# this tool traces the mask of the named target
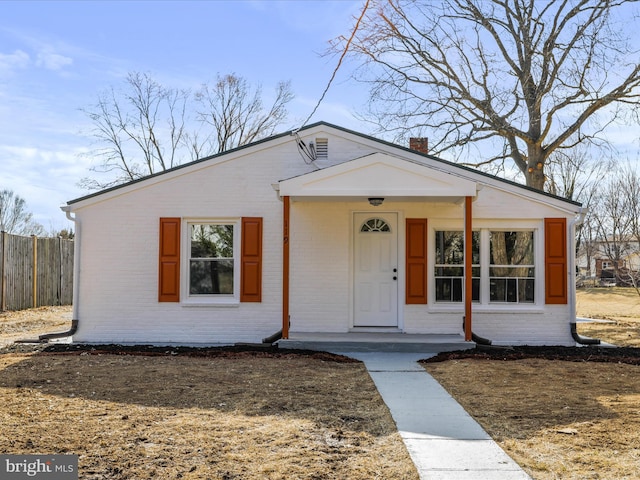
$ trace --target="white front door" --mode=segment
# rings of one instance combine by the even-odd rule
[[[354,318],[354,327],[398,327],[398,263],[397,254],[398,246],[397,213],[384,213],[369,212],[354,214]]]

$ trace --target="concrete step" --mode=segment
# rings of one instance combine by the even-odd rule
[[[288,339],[278,340],[278,347],[288,349],[302,349],[335,352],[394,352],[417,353],[435,353],[475,348],[476,344],[472,342],[465,342],[461,335],[415,335],[399,333],[358,333],[354,332],[344,333],[308,333],[292,333]]]

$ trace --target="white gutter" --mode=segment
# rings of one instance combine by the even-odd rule
[[[597,345],[601,343],[599,339],[583,337],[577,333],[576,324],[577,319],[576,292],[576,256],[575,247],[576,227],[583,223],[587,211],[582,207],[580,207],[579,213],[569,224],[570,239],[568,239],[568,245],[571,250],[571,255],[569,256],[568,269],[569,303],[569,307],[571,334],[576,343],[584,345]]]
[[[75,224],[74,243],[74,260],[73,293],[72,297],[73,309],[73,319],[78,319],[79,299],[79,293],[80,261],[80,244],[81,240],[80,227],[80,222],[75,216],[71,216],[71,210],[69,206],[65,206],[61,208],[65,213],[67,218]]]
[[[79,307],[78,303],[79,295],[80,258],[80,222],[75,216],[71,216],[71,206],[64,206],[60,208],[65,212],[67,218],[75,224],[74,249],[74,265],[72,289],[72,323],[71,327],[68,331],[44,334],[39,336],[40,342],[47,343],[50,339],[71,337],[76,333],[79,321],[78,313]]]
[[[569,224],[569,231],[570,237],[568,242],[571,253],[569,257],[568,274],[569,295],[570,307],[570,321],[575,323],[576,319],[576,254],[575,250],[576,244],[576,227],[582,224],[587,212],[583,207],[580,207],[578,214]]]

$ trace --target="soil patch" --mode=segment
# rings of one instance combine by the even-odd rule
[[[578,347],[548,346],[517,346],[513,347],[479,347],[475,349],[441,353],[434,357],[421,361],[425,363],[435,363],[450,360],[457,360],[469,358],[480,360],[496,360],[500,361],[519,360],[529,358],[534,358],[550,360],[558,360],[576,362],[596,362],[623,363],[633,365],[640,365],[640,348],[628,347],[613,348],[592,346]]]
[[[179,356],[199,358],[271,358],[304,357],[339,363],[362,363],[357,360],[344,356],[321,351],[288,349],[279,349],[277,345],[242,345],[218,347],[194,347],[170,346],[103,344],[99,345],[79,344],[48,344],[37,349],[44,354],[93,355],[133,355],[156,356]]]

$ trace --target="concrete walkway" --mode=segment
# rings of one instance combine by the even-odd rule
[[[469,414],[416,362],[429,356],[423,353],[355,352],[343,354],[363,361],[378,390],[389,409],[410,455],[418,470],[421,479],[437,480],[530,480],[529,476],[501,449]]]

